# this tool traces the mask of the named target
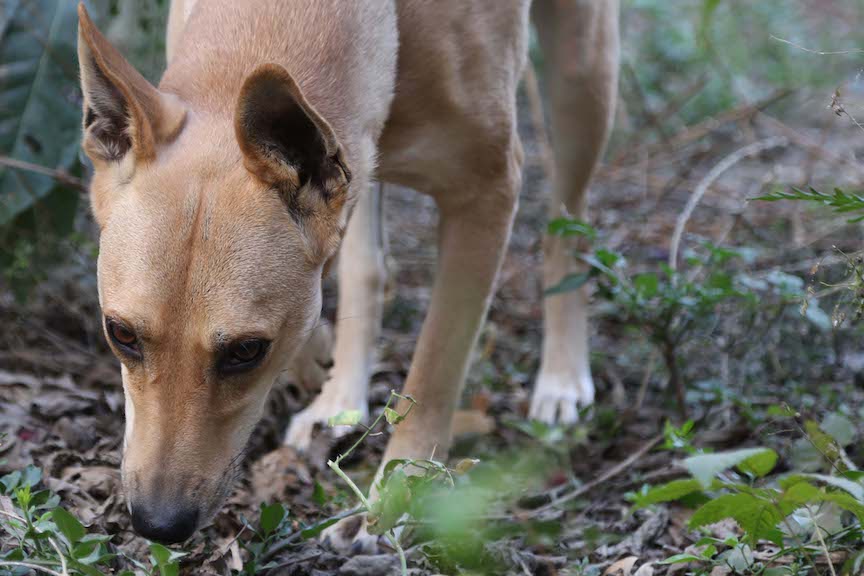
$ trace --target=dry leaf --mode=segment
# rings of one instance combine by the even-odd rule
[[[615,562],[604,571],[604,576],[630,576],[635,564],[638,560],[638,556],[629,556]]]

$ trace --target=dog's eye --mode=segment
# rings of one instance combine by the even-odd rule
[[[265,355],[269,345],[268,341],[256,339],[249,339],[230,344],[226,349],[219,367],[223,373],[235,373],[249,370],[258,365]]]
[[[136,359],[140,357],[140,352],[138,348],[138,339],[135,333],[129,328],[123,324],[113,319],[106,319],[106,330],[111,340],[120,351],[127,355],[131,356]]]

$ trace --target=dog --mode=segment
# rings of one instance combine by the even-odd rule
[[[333,369],[316,400],[292,419],[285,441],[301,448],[308,445],[315,424],[345,409],[366,411],[367,389],[381,319],[384,276],[379,192],[372,181],[398,183],[433,197],[439,209],[439,259],[432,297],[403,391],[418,401],[413,414],[394,431],[384,458],[447,457],[451,423],[473,349],[490,301],[517,207],[523,154],[516,128],[516,93],[527,55],[531,12],[546,60],[556,171],[550,214],[586,218],[586,189],[610,132],[617,87],[618,0],[521,0],[247,0],[173,0],[169,14],[166,70],[157,88],[144,79],[100,33],[80,4],[78,48],[83,96],[83,149],[92,161],[91,208],[101,233],[97,283],[106,339],[121,363],[126,419],[122,471],[133,527],[140,536],[167,543],[184,541],[214,516],[231,490],[248,437],[262,413],[269,390],[290,359],[300,362],[321,313],[321,277],[338,252],[339,315],[353,320],[337,325]],[[587,293],[579,291],[546,298],[542,362],[529,414],[544,421],[570,423],[595,394],[588,359]],[[545,244],[544,284],[551,287],[574,268],[569,240],[549,237]],[[344,545],[364,536],[341,532]]]

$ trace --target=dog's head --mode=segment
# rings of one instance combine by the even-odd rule
[[[92,210],[101,230],[98,269],[99,294],[107,340],[121,362],[126,405],[123,475],[133,523],[139,534],[161,541],[183,541],[216,513],[230,490],[246,442],[263,409],[268,391],[286,361],[319,321],[322,266],[336,252],[344,224],[350,177],[333,131],[304,98],[290,74],[275,64],[258,68],[247,77],[227,119],[199,109],[149,84],[95,28],[82,7],[79,11],[78,45],[84,103],[83,149],[93,161]]]

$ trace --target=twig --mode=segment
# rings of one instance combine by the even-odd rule
[[[641,410],[647,393],[647,389],[654,371],[658,354],[655,348],[653,349],[646,365],[645,371],[641,380],[635,404],[635,412]]]
[[[66,560],[54,539],[49,537],[48,539],[49,543],[54,549],[57,554],[61,564],[62,570],[62,576],[68,576],[68,572]],[[26,519],[13,513],[2,510],[0,510],[0,514],[18,521],[26,523]],[[39,531],[40,535],[43,532]]]
[[[754,104],[745,104],[716,116],[711,117],[692,125],[687,126],[674,135],[667,144],[661,143],[654,143],[644,147],[644,152],[650,161],[654,156],[676,151],[689,144],[704,137],[725,124],[736,122],[753,117],[756,113],[761,111],[792,94],[793,90],[781,89],[761,101]],[[607,165],[599,167],[598,174],[605,174],[617,170],[630,154],[628,149],[616,157]]]
[[[528,517],[535,517],[583,495],[620,474],[631,466],[646,454],[664,438],[663,434],[659,434],[649,440],[636,451],[623,461],[609,469],[598,477],[569,493],[555,499],[541,507],[529,512]]]
[[[283,540],[270,547],[263,557],[263,561],[267,561],[268,559],[272,558],[299,540],[304,532],[318,527],[325,523],[342,520],[357,514],[363,512],[363,507],[356,507],[354,508],[323,520],[312,525],[303,530],[299,530]]]
[[[815,527],[815,531],[822,550],[824,552],[828,566],[832,576],[837,576],[835,569],[831,560],[830,553],[824,540],[821,527],[818,524],[809,507],[807,508],[808,514]]]
[[[757,154],[767,149],[786,145],[788,141],[785,137],[772,137],[751,144],[735,151],[727,156],[704,176],[697,185],[682,212],[677,219],[670,246],[669,265],[672,270],[677,270],[677,259],[680,242],[687,223],[693,211],[712,183],[716,180],[726,171],[743,159]]]
[[[838,88],[832,97],[832,100],[829,107],[834,111],[836,115],[841,116],[844,114],[851,120],[853,124],[863,131],[864,131],[864,127],[845,107],[843,103]]]
[[[0,155],[0,166],[6,166],[10,168],[36,173],[49,176],[60,182],[78,190],[82,192],[87,192],[87,187],[81,179],[71,175],[66,171],[54,169],[28,162],[6,156]]]
[[[54,549],[57,554],[61,564],[62,574],[64,576],[68,576],[68,572],[66,560],[64,556],[59,547],[54,540],[54,539],[49,537],[48,539],[49,543]]]
[[[24,518],[17,515],[13,513],[7,512],[3,510],[0,510],[0,515],[3,515],[16,520],[20,522],[27,522]]]
[[[223,548],[221,552],[211,560],[210,561],[218,560],[222,558],[229,552],[232,545],[234,544],[247,528],[247,524],[243,524],[241,528],[238,532]]]
[[[296,558],[271,566],[267,570],[268,572],[279,569],[294,565],[311,560],[312,560],[321,556],[323,552],[321,551],[317,551],[302,558]]]
[[[802,51],[818,55],[837,55],[860,54],[864,54],[864,49],[854,49],[835,51],[822,51],[810,49],[788,40],[777,37],[773,35],[770,35],[770,39],[792,46]]]
[[[844,156],[837,155],[824,146],[824,136],[821,142],[816,142],[808,136],[789,126],[773,116],[763,111],[757,112],[757,119],[764,121],[768,123],[780,131],[794,143],[807,149],[820,158],[828,162],[842,163],[856,171],[859,175],[864,174],[864,167],[858,164],[852,155]]]

